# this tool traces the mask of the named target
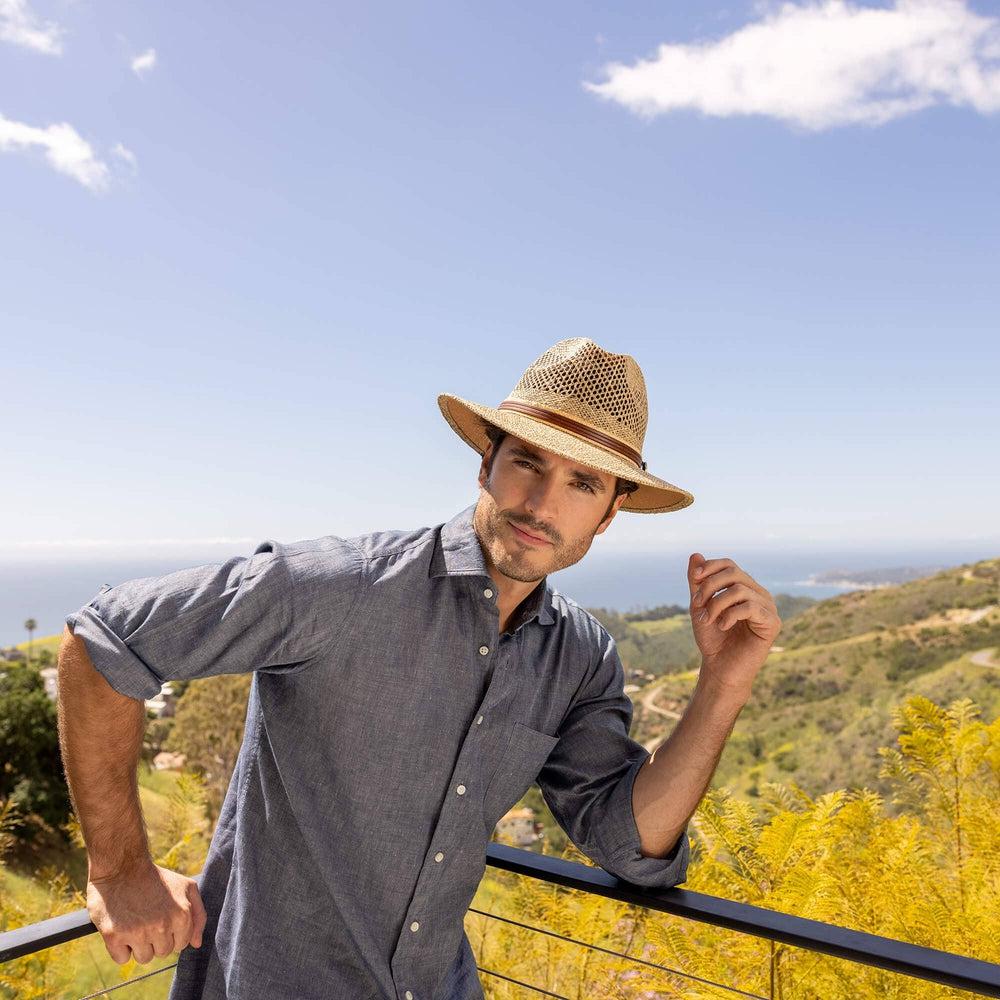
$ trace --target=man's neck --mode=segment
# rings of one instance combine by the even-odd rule
[[[504,601],[503,590],[498,590],[498,608],[500,620],[499,633],[507,631],[517,610],[524,601],[532,595],[536,588],[544,585],[540,580],[520,586],[528,588],[526,592],[521,589],[519,598],[515,596]],[[519,583],[521,581],[512,581]]]
[[[540,584],[544,585],[544,580],[522,581],[511,578],[500,572],[477,536],[488,572],[493,582],[497,597],[497,603],[499,614],[499,630],[501,634],[507,630],[514,613],[521,604]]]

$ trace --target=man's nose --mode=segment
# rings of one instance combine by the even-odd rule
[[[538,523],[546,525],[555,521],[557,516],[558,488],[556,482],[549,477],[541,476],[536,479],[528,493],[526,500],[526,506],[531,515],[537,519]],[[530,533],[535,533],[548,540],[552,541],[552,533],[548,530],[542,530],[525,525],[524,529]]]

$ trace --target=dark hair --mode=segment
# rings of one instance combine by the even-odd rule
[[[508,433],[480,417],[480,422],[493,447],[487,465],[487,475],[491,473],[496,456],[502,442]],[[637,483],[621,477],[616,477],[615,491],[604,517],[606,518],[610,513],[615,500],[620,494],[630,494],[639,488]]]

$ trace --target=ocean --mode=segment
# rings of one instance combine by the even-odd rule
[[[25,619],[37,620],[36,638],[62,632],[65,616],[89,602],[105,582],[112,585],[134,578],[161,575],[183,567],[224,560],[231,555],[248,555],[246,550],[199,558],[100,559],[60,561],[50,556],[41,559],[0,562],[0,647],[26,641]],[[825,551],[800,551],[735,549],[725,553],[774,594],[785,593],[823,599],[855,588],[848,586],[814,585],[809,577],[836,569],[861,571],[904,566],[924,567],[928,571],[1000,556],[972,545],[959,548],[879,549],[857,546]],[[600,607],[626,612],[673,603],[687,606],[689,593],[686,578],[688,551],[633,554],[604,553],[595,548],[577,565],[550,576],[551,586],[586,607]]]

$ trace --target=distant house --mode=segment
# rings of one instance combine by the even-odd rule
[[[161,687],[160,693],[152,698],[145,700],[146,708],[154,713],[157,718],[173,717],[175,715],[177,699],[173,686],[170,682],[165,682]]]
[[[53,702],[57,701],[58,695],[58,668],[54,666],[42,668],[39,672],[43,680],[46,693]]]
[[[541,835],[542,824],[535,822],[535,811],[529,807],[510,809],[497,824],[496,829],[498,840],[519,847],[526,847],[538,840]]]
[[[182,768],[186,761],[185,755],[181,753],[174,753],[166,751],[162,751],[154,756],[153,761],[153,767],[157,770],[178,770]]]
[[[12,646],[6,648],[0,649],[0,659],[10,661],[26,661],[27,657],[24,652]]]

